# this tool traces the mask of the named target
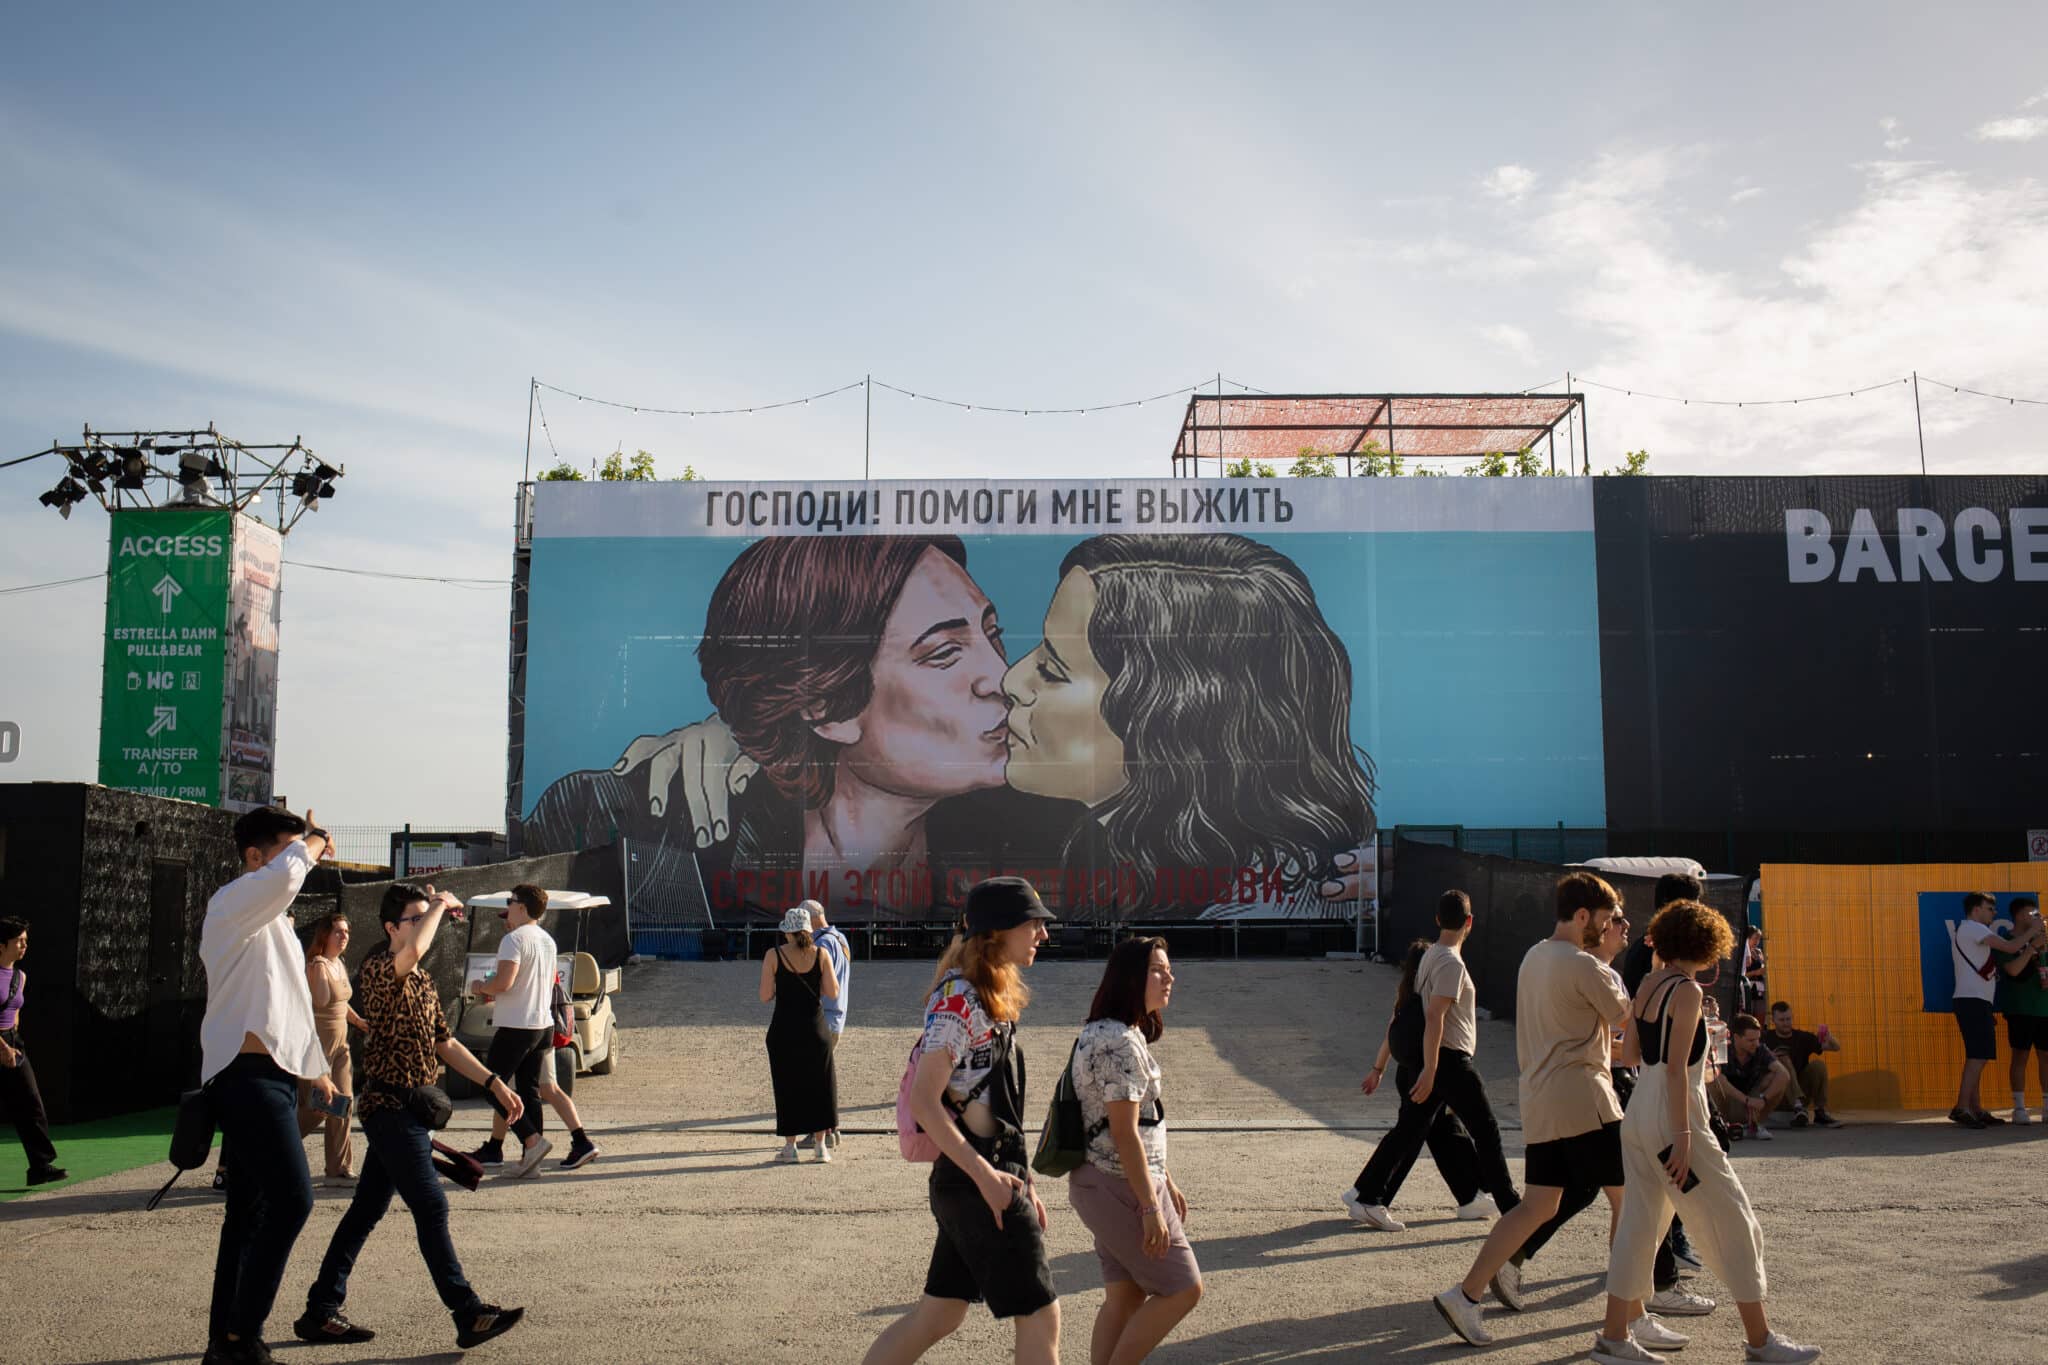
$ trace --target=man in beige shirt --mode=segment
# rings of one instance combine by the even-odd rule
[[[1621,903],[1611,885],[1589,872],[1572,872],[1557,882],[1555,934],[1528,950],[1519,971],[1515,1006],[1521,1115],[1526,1143],[1524,1201],[1495,1225],[1463,1282],[1436,1296],[1435,1305],[1452,1329],[1469,1344],[1484,1345],[1494,1340],[1482,1323],[1480,1299],[1489,1286],[1505,1308],[1521,1311],[1519,1263],[1561,1225],[1596,1199],[1604,1187],[1624,1184],[1619,1133],[1622,1112],[1610,1075],[1610,1035],[1624,1025],[1631,1006],[1619,979],[1593,954]]]

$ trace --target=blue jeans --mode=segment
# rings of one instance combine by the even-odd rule
[[[387,1210],[394,1191],[412,1212],[419,1248],[444,1306],[460,1319],[466,1317],[482,1302],[465,1278],[449,1232],[448,1204],[439,1173],[432,1164],[432,1134],[407,1112],[383,1108],[361,1119],[368,1150],[353,1198],[332,1239],[308,1295],[308,1312],[337,1312],[344,1305],[350,1272],[368,1237]]]
[[[217,1340],[231,1333],[241,1339],[261,1339],[292,1248],[311,1211],[314,1196],[298,1126],[297,1081],[265,1054],[242,1054],[221,1071],[208,1087],[225,1151],[232,1146],[237,1160],[228,1166],[225,1215],[218,1250],[209,1317],[209,1338]]]

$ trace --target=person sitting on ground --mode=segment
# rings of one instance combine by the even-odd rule
[[[2034,1054],[2044,1100],[2048,1107],[2048,931],[2035,898],[2021,897],[2011,902],[2017,951],[1993,953],[2000,969],[1994,1004],[2006,1019],[2011,1060],[2010,1075],[2013,1103],[2011,1122],[2023,1126],[2031,1121],[2025,1103],[2026,1064],[2030,1053]]]
[[[1737,1014],[1730,1028],[1729,1056],[1707,1088],[1709,1096],[1724,1119],[1749,1139],[1762,1140],[1772,1139],[1765,1120],[1791,1089],[1792,1074],[1771,1050],[1763,1046],[1761,1024],[1752,1014]]]
[[[1827,1024],[1821,1025],[1818,1033],[1795,1029],[1790,1004],[1779,1000],[1771,1005],[1771,1031],[1765,1036],[1765,1043],[1790,1073],[1792,1082],[1779,1106],[1792,1108],[1791,1127],[1804,1129],[1809,1121],[1809,1105],[1812,1123],[1825,1129],[1840,1126],[1828,1109],[1828,1066],[1819,1053],[1840,1051],[1842,1046]]]

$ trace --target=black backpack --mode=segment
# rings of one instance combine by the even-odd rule
[[[1389,1028],[1388,1041],[1393,1058],[1398,1064],[1421,1070],[1422,1056],[1426,1024],[1421,994],[1416,990],[1396,1010]]]

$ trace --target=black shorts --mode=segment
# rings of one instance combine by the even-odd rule
[[[544,1071],[543,1066],[552,1062],[553,1028],[525,1028],[506,1026],[495,1029],[484,1060],[491,1073],[503,1079],[515,1091],[536,1091],[543,1079],[552,1084],[554,1078],[551,1068]]]
[[[1000,1228],[972,1178],[943,1155],[934,1164],[929,1184],[930,1204],[938,1229],[923,1291],[929,1297],[970,1302],[985,1301],[996,1319],[1027,1316],[1057,1301],[1043,1237],[1027,1190],[1016,1191]],[[1025,1179],[1029,1174],[1021,1159],[996,1159],[996,1168]]]
[[[1625,1184],[1619,1121],[1613,1121],[1588,1132],[1557,1140],[1529,1144],[1525,1151],[1524,1185],[1558,1188],[1619,1186]]]
[[[2006,1014],[2008,1045],[2015,1052],[2036,1048],[2048,1053],[2048,1016],[2034,1015]]]
[[[1975,998],[1957,997],[1952,1000],[1952,1008],[1964,1043],[1966,1060],[1992,1061],[1996,1059],[1996,1040],[1992,1002]]]

